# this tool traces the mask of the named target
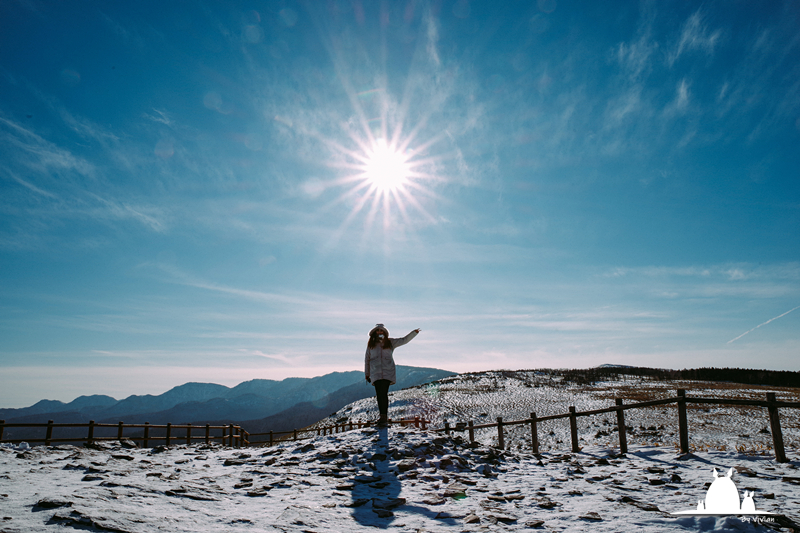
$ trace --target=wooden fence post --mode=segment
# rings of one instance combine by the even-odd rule
[[[532,449],[534,454],[539,454],[538,427],[537,416],[535,412],[530,413],[531,423],[531,435]]]
[[[298,440],[298,435],[296,427],[293,431],[294,442]]]
[[[689,452],[688,424],[686,406],[686,391],[683,389],[677,389],[678,399],[679,430],[680,449],[682,454],[690,453]]]
[[[147,448],[148,447],[149,435],[149,422],[145,422],[144,426],[143,447],[143,448]]]
[[[503,423],[502,417],[497,417],[498,439],[498,445],[500,449],[505,449]]]
[[[273,444],[273,430],[270,430],[269,435],[269,445],[272,446]]]
[[[229,424],[229,437],[228,441],[230,447],[234,447],[234,428],[233,424]]]
[[[167,423],[166,428],[166,432],[165,447],[169,447],[171,438],[171,423]]]
[[[468,423],[468,433],[470,442],[474,442],[475,441],[474,432],[474,424],[472,420],[471,419]]]
[[[774,404],[776,400],[776,393],[770,392],[766,394],[767,403],[769,401],[768,409],[775,453],[777,462],[782,463],[788,462],[785,453],[781,427],[780,424],[778,409]]]
[[[205,431],[205,444],[208,445],[210,444],[210,424],[206,424]]]
[[[569,406],[569,416],[571,437],[572,447],[572,452],[577,453],[580,451],[578,435],[576,410],[575,406]]]
[[[46,446],[50,446],[51,442],[54,420],[49,420],[47,424],[47,429],[46,433],[45,444]]]
[[[94,436],[94,429],[95,421],[91,420],[89,423],[88,435],[87,439],[87,443],[89,443],[93,442]]]
[[[620,449],[620,454],[627,454],[627,441],[625,421],[624,411],[621,407],[623,406],[623,398],[616,398],[615,401],[616,406],[618,407],[616,411]]]
[[[192,428],[191,424],[188,424],[187,426],[186,443],[187,445],[191,445],[191,432]]]
[[[0,420],[0,443],[2,440],[4,430],[5,420]]]
[[[414,424],[415,428],[419,428],[420,426],[420,419],[418,415],[414,417]]]
[[[450,436],[451,432],[449,421],[445,421],[444,425],[444,429],[447,436]]]
[[[121,441],[123,437],[123,423],[121,420],[118,424],[118,428],[117,439],[119,441]]]

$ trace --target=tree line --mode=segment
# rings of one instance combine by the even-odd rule
[[[660,381],[691,380],[721,382],[728,382],[749,385],[762,385],[780,387],[791,387],[800,388],[800,372],[759,369],[705,367],[690,369],[665,369],[641,367],[598,367],[586,369],[546,370],[543,371],[563,376],[563,380],[581,384],[589,384],[598,381],[619,379],[624,376],[638,376]]]

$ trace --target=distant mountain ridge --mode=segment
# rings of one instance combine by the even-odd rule
[[[301,402],[284,411],[261,419],[239,421],[240,425],[250,433],[263,433],[269,431],[287,431],[301,428],[313,424],[348,405],[359,400],[374,396],[374,388],[363,381],[344,387],[314,402]],[[459,374],[438,370],[439,377],[432,379],[433,375],[430,371],[435,369],[397,366],[397,384],[392,387],[392,391],[406,389],[419,386]]]
[[[366,385],[362,371],[349,371],[332,373],[312,378],[288,378],[280,381],[264,379],[250,380],[231,387],[210,383],[187,383],[176,387],[160,395],[133,395],[121,400],[102,395],[82,396],[68,403],[50,400],[42,400],[27,408],[11,409],[0,409],[0,418],[7,422],[30,423],[45,422],[50,419],[60,423],[78,423],[93,420],[97,422],[114,422],[122,420],[128,423],[205,423],[211,421],[233,422],[262,419],[292,410],[293,406],[301,404],[315,412],[320,408],[326,414],[341,407],[336,393],[344,389],[349,390],[342,397],[361,399],[374,394],[372,387]],[[445,370],[397,365],[398,382],[394,389],[413,386],[456,374]]]

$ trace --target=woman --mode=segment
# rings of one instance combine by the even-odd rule
[[[393,359],[393,349],[409,342],[419,333],[421,329],[415,329],[403,338],[389,338],[389,333],[383,324],[378,324],[369,332],[369,339],[365,357],[365,372],[366,382],[374,384],[380,415],[377,425],[382,426],[388,425],[388,390],[390,385],[396,383],[395,363]]]

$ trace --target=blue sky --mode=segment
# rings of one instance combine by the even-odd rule
[[[490,1],[168,2],[58,2],[6,0],[0,11],[0,406],[17,408],[44,398],[68,401],[82,394],[126,395],[161,392],[190,380],[225,384],[362,369],[366,333],[380,321],[397,337],[420,327],[420,336],[395,354],[398,363],[465,371],[502,368],[581,367],[610,363],[667,367],[732,366],[797,370],[800,336],[800,10],[796,2],[650,2]]]

